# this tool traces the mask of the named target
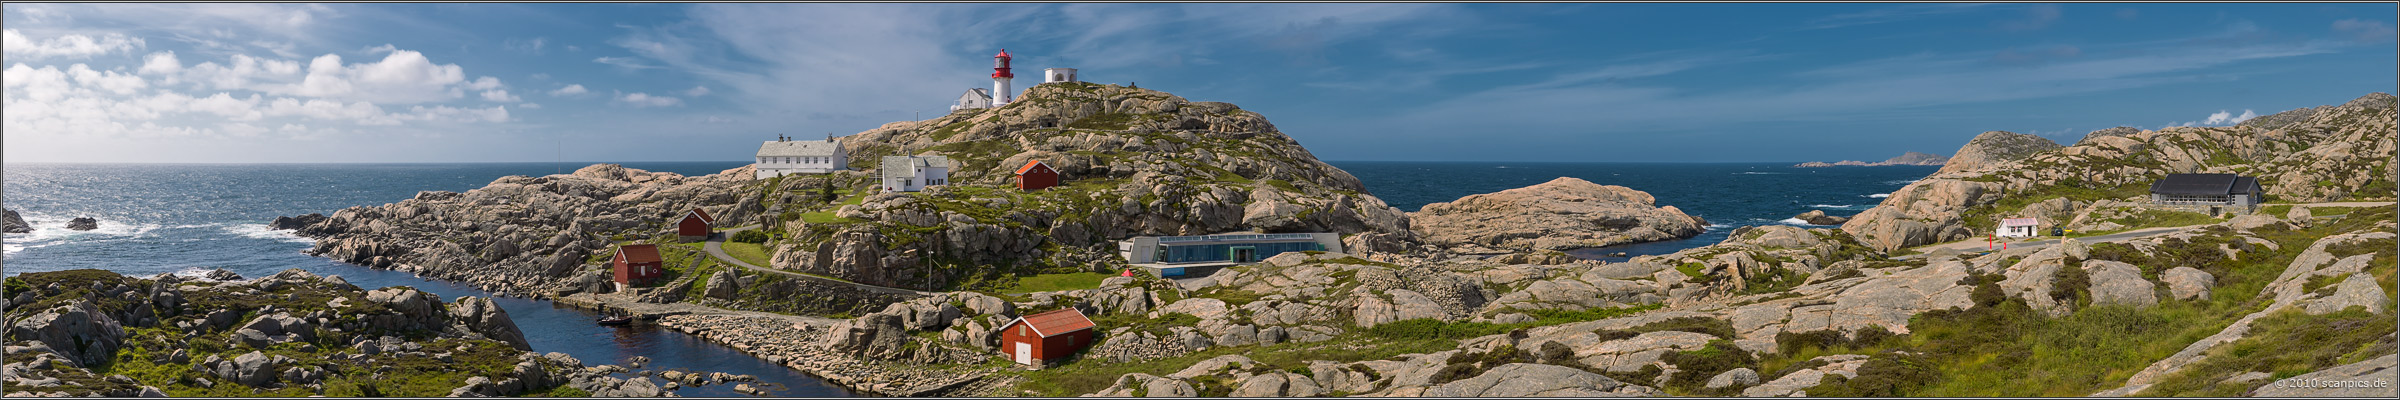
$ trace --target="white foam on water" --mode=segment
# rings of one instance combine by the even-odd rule
[[[1808,207],[1833,210],[1861,210],[1873,207],[1872,206],[1860,205],[1846,205],[1813,204]]]
[[[1906,185],[1914,183],[1919,180],[1894,180],[1892,181],[1887,181],[1881,183],[1891,185]]]
[[[1704,230],[1716,230],[1721,229],[1732,228],[1736,226],[1734,225],[1719,223],[1712,223],[1704,227]]]
[[[1811,224],[1803,220],[1796,218],[1787,218],[1776,222],[1790,225],[1803,226],[1831,226],[1829,225],[1821,225]]]
[[[1865,197],[1874,198],[1887,198],[1892,194],[1888,193],[1882,193],[1878,194],[1865,195]]]
[[[0,254],[14,254],[23,251],[26,247],[22,245],[14,244],[0,244]]]
[[[278,240],[299,243],[312,244],[317,243],[315,239],[299,236],[292,230],[273,230],[264,224],[254,223],[230,223],[216,225],[227,233],[239,236],[258,239]]]

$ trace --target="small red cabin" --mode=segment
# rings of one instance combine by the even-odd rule
[[[612,267],[614,274],[614,281],[620,284],[620,288],[631,286],[647,285],[664,274],[663,259],[655,245],[650,244],[622,245],[612,260]]]
[[[1059,173],[1039,160],[1029,160],[1029,162],[1021,167],[1016,172],[1017,187],[1022,190],[1037,190],[1049,188],[1059,185],[1060,181]]]
[[[1064,359],[1093,342],[1095,324],[1074,307],[1023,316],[1002,327],[1001,350],[1010,360],[1027,365],[1040,365]]]
[[[683,216],[676,224],[679,236],[687,240],[704,240],[711,234],[714,219],[703,210],[695,208]]]

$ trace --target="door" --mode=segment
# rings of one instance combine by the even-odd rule
[[[1238,263],[1245,263],[1257,261],[1254,247],[1241,246],[1241,247],[1231,247],[1231,260]]]
[[[1016,360],[1021,364],[1032,364],[1032,346],[1027,342],[1016,342]]]

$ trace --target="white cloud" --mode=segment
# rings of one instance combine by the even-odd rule
[[[660,107],[673,106],[681,104],[681,100],[673,97],[655,96],[640,92],[620,94],[616,99],[616,101],[632,105],[638,107]]]
[[[2391,25],[2381,21],[2358,19],[2344,19],[2333,22],[2332,27],[2334,31],[2348,35],[2350,39],[2362,42],[2372,43],[2393,40],[2395,36],[2395,28]]]
[[[480,94],[483,100],[495,102],[517,102],[522,100],[519,97],[509,94],[508,91],[495,89],[484,91]]]
[[[574,96],[588,93],[588,90],[583,86],[579,84],[571,84],[564,87],[549,92],[550,95],[555,96]]]
[[[386,103],[418,103],[442,101],[462,97],[463,93],[452,86],[462,84],[473,86],[464,79],[463,69],[455,64],[435,64],[417,51],[396,50],[375,63],[343,64],[339,55],[327,54],[311,61],[307,75],[298,85],[269,91],[306,96],[365,100]]]
[[[2168,126],[2222,126],[2236,124],[2259,117],[2253,110],[2245,109],[2243,113],[2236,115],[2224,110],[2210,114],[2207,118],[2197,121],[2189,121],[2178,124],[2171,124]]]
[[[511,38],[503,41],[502,48],[537,55],[543,54],[546,43],[546,37],[538,37],[530,39],[525,39]]]
[[[650,69],[663,68],[659,66],[641,64],[629,57],[605,57],[594,58],[594,62],[632,69]]]
[[[137,72],[146,75],[162,75],[171,79],[184,69],[173,51],[165,51],[151,54],[145,57],[144,65]]]
[[[474,90],[489,90],[501,88],[505,86],[496,78],[488,76],[484,76],[467,85],[465,89]]]
[[[689,97],[695,97],[704,96],[710,94],[711,90],[705,86],[697,86],[684,92],[684,94]]]
[[[523,103],[518,105],[520,108],[527,109],[541,109],[542,107],[539,103]]]
[[[120,95],[129,95],[138,90],[148,87],[148,83],[139,76],[131,74],[124,74],[114,71],[95,71],[80,63],[70,67],[68,74],[74,78],[76,82],[82,85],[103,90]]]
[[[88,58],[92,56],[114,53],[129,53],[146,45],[143,39],[115,33],[104,34],[97,38],[79,34],[68,34],[43,40],[35,40],[24,35],[16,29],[0,30],[0,48],[4,48],[6,56],[37,60],[53,57],[65,57]]]

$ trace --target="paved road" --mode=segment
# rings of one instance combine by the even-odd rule
[[[917,296],[928,296],[932,293],[907,289],[871,285],[830,278],[798,273],[753,265],[735,258],[724,252],[721,245],[726,238],[731,236],[736,232],[760,228],[754,224],[745,226],[727,229],[710,238],[703,247],[708,254],[721,262],[746,268],[757,271],[780,274],[787,276],[829,283],[846,284],[872,292],[901,294]]]
[[[2213,223],[2171,227],[2146,228],[2112,234],[2075,238],[2086,243],[2114,242],[2173,233],[2196,227],[2217,224]],[[1920,253],[1893,258],[1904,259],[1918,257],[1939,248],[1948,248],[1966,252],[1976,252],[1985,250],[1986,242],[1972,239],[1962,241],[1924,246],[1916,249]],[[2292,205],[2312,207],[2360,207],[2393,206],[2397,203],[2385,202],[2322,202],[2318,203],[2284,204],[2260,204],[2261,207],[2280,205]],[[2044,239],[2024,242],[2009,242],[2008,249],[2027,248],[2039,248],[2058,243],[2057,239]],[[1998,250],[1997,245],[1992,245],[1991,250]]]

